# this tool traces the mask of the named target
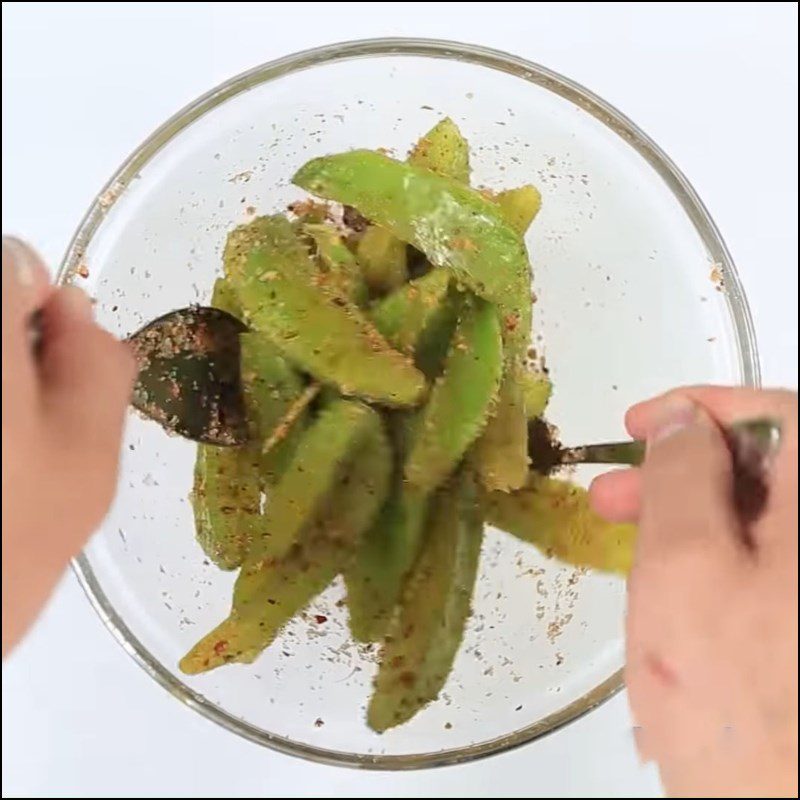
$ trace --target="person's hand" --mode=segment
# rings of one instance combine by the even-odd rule
[[[798,742],[798,659],[797,396],[793,392],[705,387],[678,390],[631,408],[625,422],[632,435],[649,443],[644,467],[603,475],[591,486],[594,510],[611,519],[640,521],[637,552],[629,583],[626,680],[642,758],[657,761],[666,790],[673,796],[797,796]],[[782,443],[768,470],[768,503],[762,515],[746,528],[735,514],[732,499],[731,457],[719,428],[737,421],[765,417],[777,419],[783,427]]]
[[[46,271],[33,251],[18,240],[2,238],[2,648],[4,655],[20,638],[44,604],[70,558],[78,552],[105,514],[114,494],[122,429],[134,375],[134,360],[127,347],[93,323],[91,302],[81,290],[71,287],[56,289],[50,285]],[[40,311],[41,333],[38,358],[32,350],[32,317]]]

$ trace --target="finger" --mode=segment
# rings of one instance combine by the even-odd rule
[[[46,417],[54,436],[70,451],[78,451],[85,460],[86,481],[101,498],[103,503],[109,501],[114,488],[123,425],[135,374],[135,363],[129,348],[94,323],[89,298],[77,287],[66,287],[57,291],[43,308],[41,369],[42,395]]]
[[[706,556],[718,563],[745,552],[745,541],[733,504],[733,476],[730,452],[721,430],[702,408],[681,395],[676,395],[660,407],[660,414],[648,420],[647,438],[648,448],[645,462],[641,469],[641,509],[639,543],[640,560],[667,552],[682,553],[691,558]]]
[[[35,371],[31,349],[30,322],[32,316],[44,303],[52,290],[47,271],[38,255],[28,246],[19,240],[11,237],[2,237],[2,308],[3,330],[2,354],[3,362],[13,369],[16,391],[27,402],[29,389],[34,385]]]
[[[598,515],[612,522],[634,522],[639,518],[640,508],[641,475],[638,469],[631,468],[610,471],[597,477],[592,481],[589,491],[589,498],[591,507]]]
[[[13,298],[13,302],[3,309],[3,320],[5,324],[27,320],[33,312],[41,306],[52,289],[47,270],[38,254],[28,245],[17,238],[3,236],[2,243],[3,293],[5,302],[7,291]]]
[[[721,425],[728,426],[736,422],[763,417],[772,417],[788,423],[796,422],[797,397],[795,393],[784,390],[764,390],[742,387],[694,386],[679,388],[633,406],[626,412],[625,423],[628,431],[636,439],[645,439],[650,428],[662,413],[665,405],[687,399],[704,407]]]
[[[631,408],[625,418],[630,433],[637,438],[645,438],[649,426],[673,404],[688,400],[698,403],[710,413],[720,425],[728,426],[741,421],[763,418],[775,419],[781,427],[782,431],[777,451],[771,454],[766,464],[766,478],[768,489],[766,508],[749,528],[750,540],[757,545],[776,543],[778,554],[796,546],[797,472],[797,393],[785,390],[759,390],[741,387],[696,386],[677,389]]]

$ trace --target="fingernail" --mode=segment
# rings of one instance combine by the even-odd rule
[[[34,251],[22,241],[14,237],[2,236],[2,253],[3,269],[12,269],[19,284],[26,287],[34,285],[34,271],[39,259]]]
[[[685,397],[678,396],[666,399],[663,407],[659,410],[653,423],[648,431],[647,440],[648,447],[656,443],[661,442],[671,437],[691,424],[696,422],[698,418],[698,409],[696,405]]]
[[[65,312],[76,319],[87,320],[92,319],[93,315],[92,303],[90,299],[83,290],[75,286],[67,286],[60,289],[61,297],[60,301]]]

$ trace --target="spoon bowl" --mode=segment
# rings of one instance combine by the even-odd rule
[[[192,306],[167,313],[141,328],[128,339],[137,358],[139,370],[131,402],[136,409],[157,422],[170,432],[201,443],[222,446],[235,446],[245,443],[249,436],[240,372],[240,352],[239,335],[247,329],[245,324],[225,311],[210,307]]]

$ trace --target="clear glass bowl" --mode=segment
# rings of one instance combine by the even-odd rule
[[[61,281],[79,280],[97,297],[99,321],[121,336],[174,307],[208,301],[226,231],[257,213],[277,212],[302,195],[288,181],[297,167],[311,157],[358,147],[388,148],[399,156],[441,116],[450,115],[472,144],[475,183],[499,188],[534,182],[543,193],[543,208],[527,238],[535,274],[537,347],[545,353],[556,385],[550,415],[569,444],[622,436],[622,415],[629,403],[676,384],[699,381],[758,384],[758,362],[747,305],[726,247],[692,188],[658,147],[618,111],[573,82],[519,58],[478,47],[446,42],[388,39],[333,45],[274,61],[224,83],[174,116],[133,154],[99,195],[73,240],[60,273]],[[166,435],[155,424],[130,416],[119,495],[104,526],[74,566],[97,612],[127,651],[175,697],[231,731],[278,750],[330,763],[396,769],[460,762],[522,744],[588,711],[621,686],[624,587],[622,581],[563,568],[499,531],[487,529],[472,619],[452,674],[440,699],[406,725],[380,736],[366,728],[364,715],[376,654],[349,641],[339,583],[315,602],[311,611],[328,619],[319,625],[312,615],[293,621],[277,643],[253,666],[234,665],[190,679],[176,671],[181,654],[227,613],[233,576],[208,565],[196,544],[188,499],[195,446]]]

